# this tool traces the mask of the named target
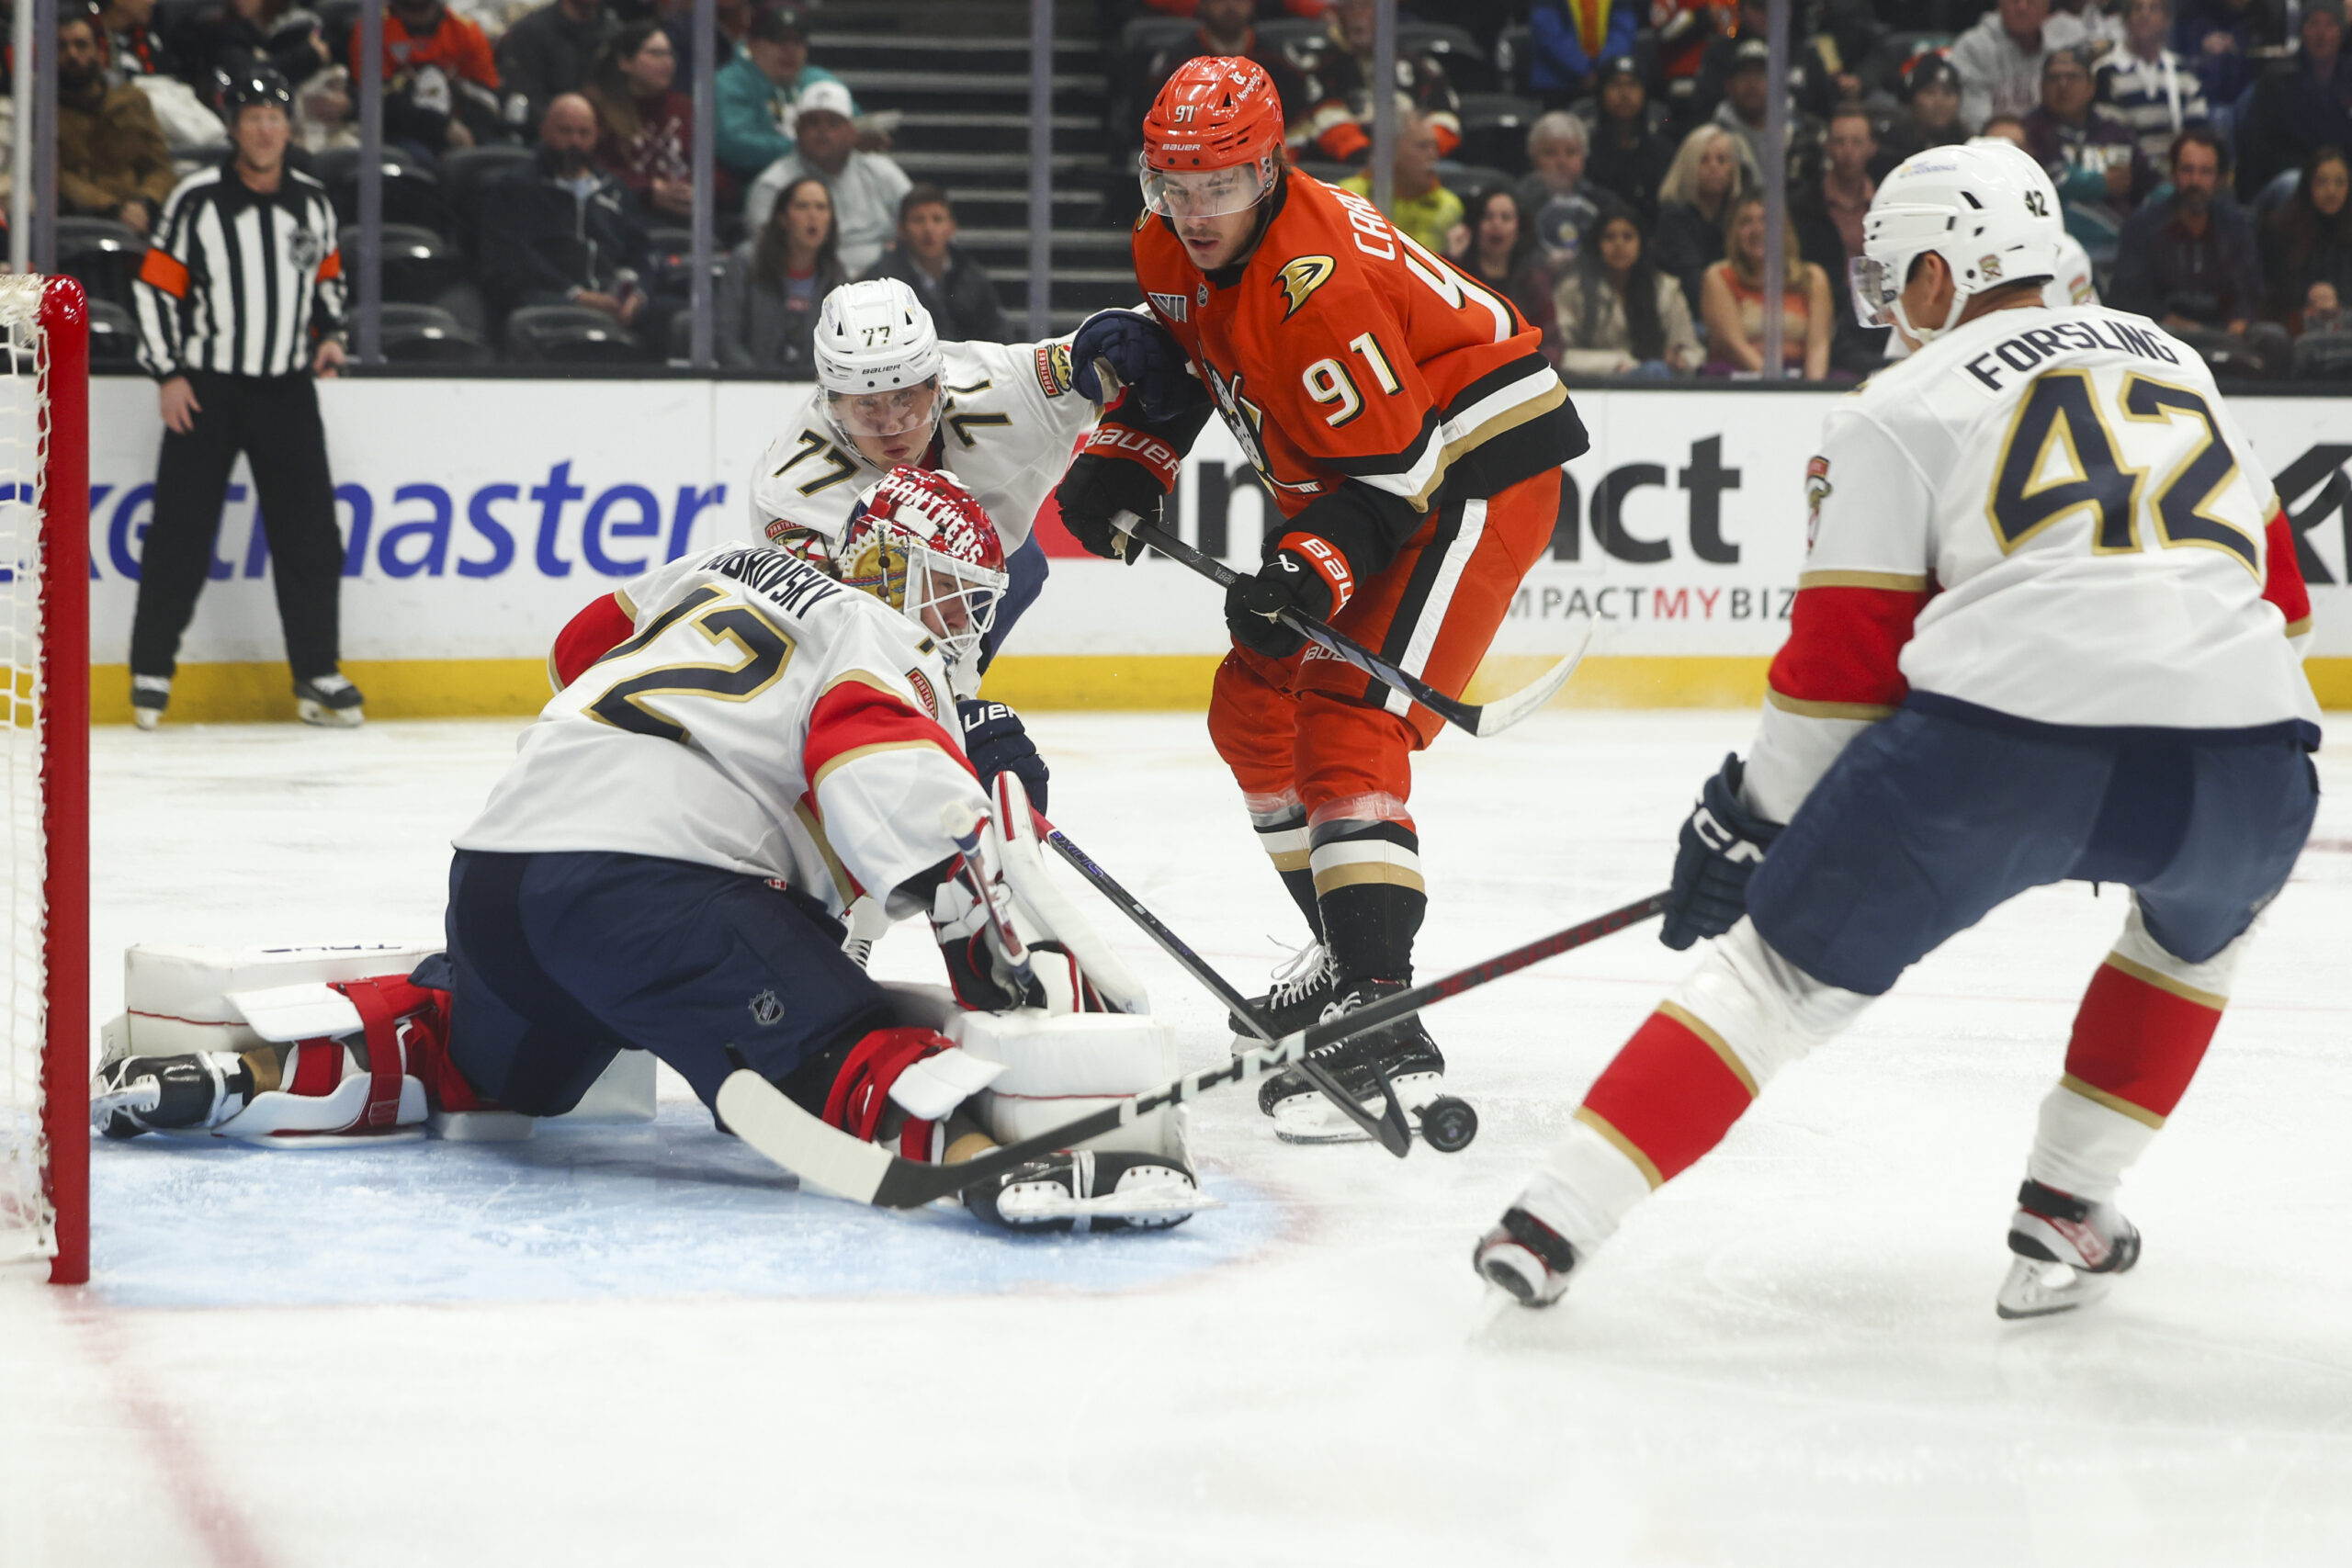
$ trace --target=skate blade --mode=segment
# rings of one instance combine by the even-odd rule
[[[1084,1199],[1072,1199],[1065,1188],[1043,1182],[1014,1187],[999,1195],[996,1212],[1009,1224],[1032,1224],[1057,1219],[1084,1216],[1124,1219],[1144,1225],[1165,1224],[1190,1214],[1224,1206],[1221,1201],[1182,1183],[1168,1182],[1125,1189]]]
[[[2085,1273],[2065,1264],[2016,1258],[1996,1298],[1996,1315],[2004,1320],[2014,1321],[2061,1314],[2103,1300],[2111,1287],[2113,1276]]]
[[[1278,1101],[1272,1114],[1277,1137],[1284,1142],[1304,1145],[1373,1142],[1371,1135],[1334,1106],[1319,1092],[1310,1091]],[[1408,1116],[1408,1129],[1415,1136],[1419,1136],[1419,1111],[1442,1092],[1442,1081],[1439,1075],[1420,1074],[1394,1078],[1390,1084]],[[1377,1118],[1385,1113],[1385,1102],[1377,1097],[1361,1101],[1365,1111]]]
[[[324,728],[359,728],[364,722],[364,711],[360,708],[334,709],[311,699],[298,699],[298,716],[304,724]]]

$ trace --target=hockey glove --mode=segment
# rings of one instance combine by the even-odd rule
[[[1311,535],[1290,534],[1259,574],[1235,583],[1227,592],[1225,618],[1236,644],[1273,660],[1286,659],[1303,646],[1306,638],[1278,617],[1286,611],[1324,621],[1345,605],[1354,592],[1355,579],[1344,555],[1328,541]]]
[[[1049,771],[1015,710],[1001,703],[958,699],[957,707],[966,752],[984,788],[993,791],[997,775],[1011,771],[1021,782],[1030,800],[1040,812],[1046,809]]]
[[[1678,952],[1729,930],[1745,914],[1747,883],[1782,827],[1758,818],[1739,803],[1744,768],[1736,754],[1727,756],[1720,773],[1706,782],[1698,804],[1681,829],[1660,941]]]
[[[1150,316],[1132,310],[1113,309],[1100,311],[1084,321],[1073,337],[1070,353],[1074,385],[1081,395],[1101,405],[1116,401],[1118,389],[1102,385],[1096,367],[1097,359],[1107,361],[1119,381],[1134,394],[1135,403],[1146,419],[1158,421],[1201,409],[1207,401],[1207,393],[1190,368],[1186,351],[1174,336]]]
[[[1173,483],[1180,461],[1172,446],[1147,434],[1107,423],[1098,427],[1057,488],[1056,496],[1064,525],[1083,548],[1098,557],[1132,563],[1142,553],[1144,546],[1127,531],[1133,521],[1159,525],[1169,485]],[[1120,451],[1124,443],[1140,448],[1134,457]]]

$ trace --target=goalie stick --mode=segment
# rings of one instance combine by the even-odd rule
[[[1448,696],[1317,618],[1285,609],[1279,614],[1283,624],[1361,671],[1399,692],[1454,725],[1482,738],[1498,735],[1546,704],[1574,674],[1590,641],[1590,626],[1578,632],[1576,648],[1536,681],[1504,698],[1482,705],[1470,705]],[[1124,512],[1122,526],[1134,537],[1227,589],[1242,580],[1243,575],[1190,546],[1158,525],[1147,524]]]
[[[1170,958],[1213,994],[1263,1043],[1272,1046],[1278,1041],[1247,998],[1149,910],[1062,832],[1041,816],[1035,818],[1047,841],[1076,872],[1156,942]],[[1410,1152],[1410,1126],[1385,1074],[1375,1065],[1372,1067],[1385,1101],[1383,1113],[1375,1118],[1340,1087],[1322,1065],[1302,1058],[1299,1068],[1329,1102],[1399,1159]]]
[[[1662,891],[1431,982],[1386,997],[1350,1014],[1311,1026],[1208,1071],[1201,1072],[956,1165],[935,1165],[907,1160],[824,1123],[753,1071],[739,1068],[721,1084],[716,1108],[729,1127],[766,1157],[794,1172],[806,1184],[854,1201],[894,1209],[915,1208],[998,1178],[1025,1163],[1114,1130],[1156,1110],[1229,1084],[1245,1082],[1298,1060],[1314,1048],[1396,1021],[1430,1006],[1661,914],[1671,895]]]

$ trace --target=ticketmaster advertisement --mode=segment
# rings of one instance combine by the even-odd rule
[[[553,633],[583,604],[664,559],[752,533],[745,498],[750,468],[774,433],[786,389],[752,383],[355,379],[320,385],[346,551],[342,619],[345,661],[378,672],[390,663],[435,661],[437,685],[462,689],[477,670],[505,664],[503,693],[449,711],[507,711],[529,699],[514,671],[538,668]],[[1589,626],[1595,660],[1736,660],[1747,671],[1782,641],[1804,550],[1806,466],[1833,394],[1724,390],[1577,392],[1592,450],[1570,465],[1552,549],[1529,576],[1495,645],[1498,655],[1536,656],[1563,649]],[[1217,590],[1157,558],[1130,568],[1084,558],[1049,518],[1041,529],[1054,575],[1005,650],[1027,701],[1054,700],[1060,671],[1199,662],[1224,649]],[[2345,592],[2352,535],[2352,406],[2341,400],[2239,398],[2231,404],[2268,465],[2294,520],[2315,605],[2318,656],[2352,657],[2352,592]],[[92,383],[92,650],[103,717],[124,663],[161,429],[150,382],[105,377]],[[250,478],[241,462],[229,491],[209,585],[182,652],[185,665],[269,665],[284,658]],[[1178,502],[1184,536],[1236,564],[1252,563],[1271,510],[1232,439],[1212,423],[1184,469]],[[1129,705],[1148,705],[1151,682],[1136,680]]]

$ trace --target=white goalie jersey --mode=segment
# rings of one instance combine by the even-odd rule
[[[776,547],[725,546],[673,561],[616,593],[635,630],[555,696],[519,741],[517,760],[455,847],[499,852],[601,851],[663,857],[783,881],[840,913],[859,891],[885,894],[956,852],[948,818],[969,826],[989,806],[954,734],[947,671],[933,639],[897,611]]]
[[[1072,386],[1068,338],[1034,344],[942,343],[942,389],[945,401],[933,456],[923,466],[951,470],[994,522],[1008,556],[1027,541],[1037,511],[1068,468],[1076,441],[1095,421],[1100,411]],[[845,444],[820,413],[819,387],[795,387],[780,413],[779,433],[755,464],[749,491],[749,536],[755,541],[784,541],[791,529],[807,529],[822,540],[828,558],[846,527],[855,498],[885,471]]]

